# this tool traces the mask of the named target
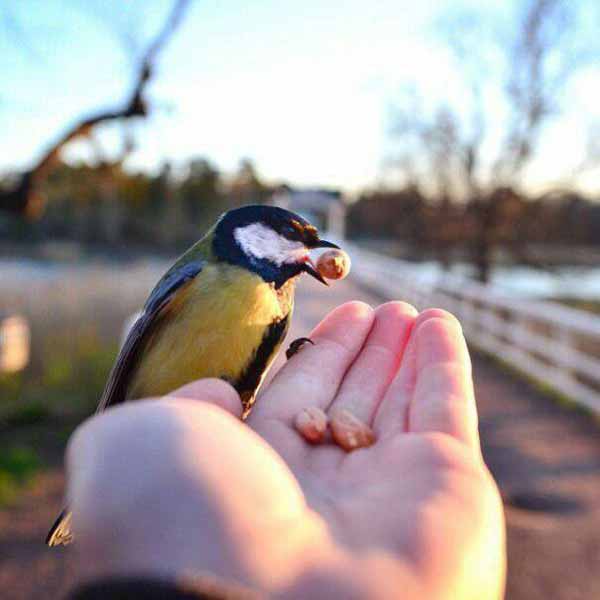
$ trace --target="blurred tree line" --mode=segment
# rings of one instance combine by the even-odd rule
[[[251,161],[243,160],[234,174],[226,175],[206,158],[197,158],[176,169],[166,162],[158,174],[128,172],[120,162],[91,166],[87,164],[70,165],[63,162],[51,171],[44,186],[44,194],[47,198],[46,210],[40,218],[30,222],[5,214],[0,214],[0,230],[3,238],[17,243],[50,240],[74,241],[86,245],[94,245],[116,249],[136,246],[170,250],[195,241],[218,216],[228,209],[248,203],[261,203],[274,191],[258,175]],[[10,184],[10,175],[3,183]]]
[[[430,257],[448,265],[453,257],[469,260],[471,245],[481,225],[481,216],[477,206],[470,202],[459,203],[451,202],[447,198],[428,195],[415,184],[398,189],[379,189],[363,194],[349,209],[347,223],[348,236],[357,239],[382,239],[401,243],[406,257]],[[543,267],[556,262],[578,262],[583,257],[576,255],[574,247],[600,250],[600,202],[568,189],[555,191],[538,196],[526,196],[508,188],[497,188],[489,202],[494,204],[494,223],[489,225],[489,243],[497,252],[506,251],[515,262]]]
[[[0,213],[0,236],[6,241],[29,244],[38,241],[71,241],[110,250],[132,248],[164,250],[170,252],[193,242],[225,211],[244,204],[265,202],[278,187],[264,182],[250,160],[243,160],[233,174],[222,173],[208,158],[196,158],[176,168],[166,163],[159,173],[131,172],[118,163],[95,165],[62,163],[52,171],[44,187],[47,203],[45,213],[33,222]],[[409,258],[433,258],[447,265],[453,258],[470,261],[471,245],[481,225],[481,214],[474,203],[452,201],[446,196],[428,192],[415,183],[395,188],[384,187],[366,192],[348,206],[347,229],[350,238],[362,240],[383,240],[395,242]],[[489,242],[496,251],[505,251],[517,262],[537,266],[570,260],[568,254],[574,246],[600,250],[600,201],[567,188],[535,196],[520,193],[509,187],[494,189],[489,201],[494,207],[494,222],[489,225]],[[577,262],[579,257],[571,255],[572,262]],[[10,184],[9,176],[4,183]]]

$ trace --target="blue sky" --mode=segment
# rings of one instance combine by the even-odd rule
[[[433,104],[448,99],[460,107],[462,90],[460,74],[454,61],[436,35],[435,20],[440,8],[450,9],[457,2],[396,0],[204,1],[196,0],[183,26],[162,55],[150,93],[155,111],[150,119],[130,126],[139,146],[128,162],[132,168],[154,169],[166,159],[178,164],[194,156],[206,156],[224,170],[233,170],[241,158],[252,157],[260,173],[272,180],[287,180],[295,184],[339,186],[349,191],[371,186],[381,177],[382,165],[395,147],[389,142],[390,110],[405,85],[412,83],[422,90],[424,102]],[[3,21],[14,26],[0,28],[0,171],[26,166],[78,115],[114,105],[123,97],[131,81],[132,61],[124,39],[126,35],[140,46],[161,22],[171,3],[161,0],[102,1],[14,0],[7,2]],[[540,185],[577,162],[590,120],[600,118],[598,73],[588,70],[575,78],[566,95],[564,117],[546,130],[542,152],[527,177],[531,185]],[[109,128],[100,133],[100,141],[109,151],[120,139],[118,130]],[[67,158],[86,157],[90,149],[84,142],[70,146]],[[590,175],[581,185],[592,188],[595,180]],[[495,3],[502,16],[502,3]]]

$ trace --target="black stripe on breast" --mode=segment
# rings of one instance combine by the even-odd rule
[[[233,385],[240,395],[246,412],[250,407],[264,371],[275,349],[281,342],[286,335],[289,323],[289,313],[281,320],[273,323],[269,326],[252,360],[242,375]]]

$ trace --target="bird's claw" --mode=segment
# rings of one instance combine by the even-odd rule
[[[307,343],[314,345],[314,342],[310,338],[306,337],[301,337],[291,342],[286,352],[286,357],[288,361],[290,359]]]

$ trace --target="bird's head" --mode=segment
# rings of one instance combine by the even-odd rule
[[[315,268],[309,256],[309,251],[316,248],[339,248],[335,244],[319,238],[317,229],[299,215],[278,207],[259,205],[251,205],[231,210],[222,216],[216,226],[213,242],[213,249],[219,259],[248,269],[258,274],[266,281],[275,283],[278,288],[289,279],[304,271],[326,285],[326,281]]]

